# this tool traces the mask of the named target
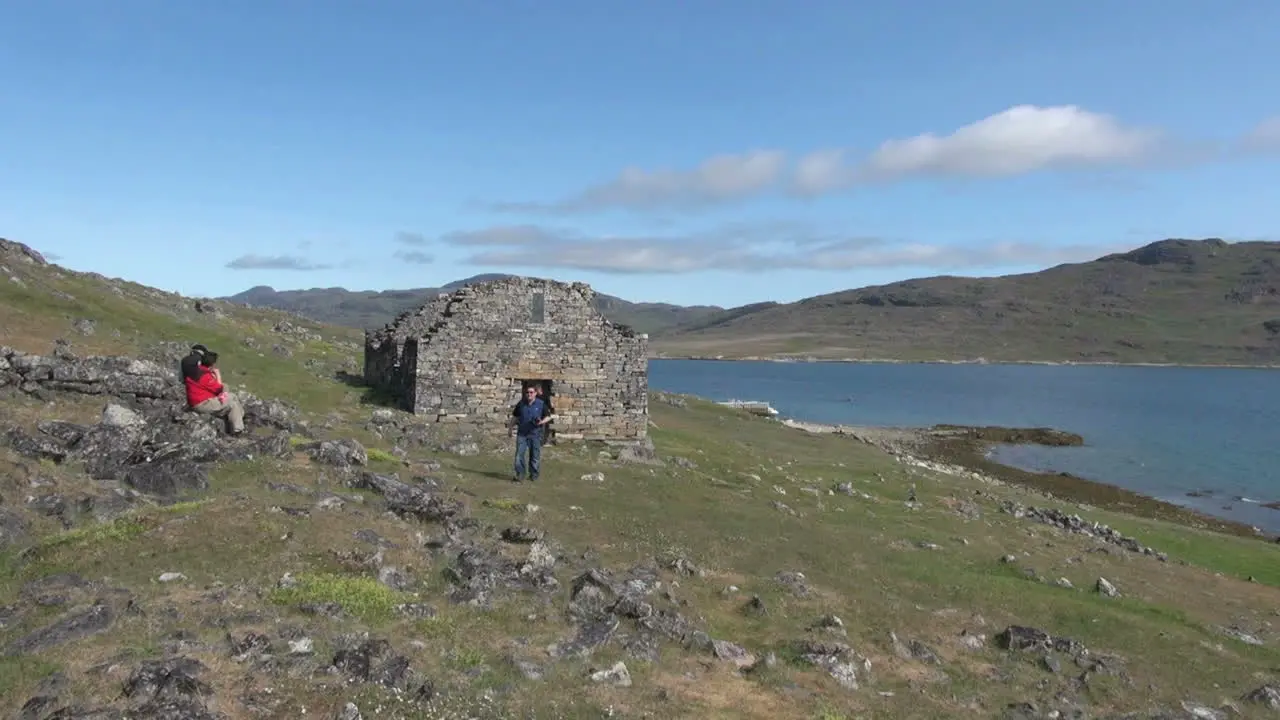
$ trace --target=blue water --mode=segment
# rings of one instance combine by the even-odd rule
[[[1280,370],[1089,366],[812,363],[650,360],[650,385],[652,389],[692,394],[716,400],[739,399],[768,401],[784,417],[816,422],[888,426],[924,426],[940,423],[1034,427],[1045,426],[1082,434],[1086,447],[1001,446],[994,459],[1027,469],[1061,471],[1113,484],[1222,517],[1243,521],[1272,532],[1280,532],[1280,512],[1259,505],[1280,500]],[[1188,497],[1189,491],[1212,491],[1209,497]]]

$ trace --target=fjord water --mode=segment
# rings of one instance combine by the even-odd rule
[[[787,363],[734,361],[651,360],[650,388],[717,399],[767,400],[782,416],[813,422],[884,426],[917,427],[943,423],[1057,428],[1083,435],[1085,447],[1000,446],[993,458],[1025,469],[1061,471],[1127,488],[1157,498],[1251,524],[1271,532],[1280,532],[1280,512],[1260,505],[1280,500],[1280,370],[1130,366],[829,363]],[[1188,496],[1192,491],[1212,493],[1203,497]]]

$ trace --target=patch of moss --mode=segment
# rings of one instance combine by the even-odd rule
[[[292,587],[274,589],[270,596],[271,601],[279,604],[292,605],[335,603],[348,613],[367,620],[385,620],[393,614],[395,606],[411,601],[410,596],[390,589],[373,578],[327,573],[300,575]]]
[[[108,542],[128,540],[145,532],[150,528],[140,517],[121,517],[109,522],[76,528],[51,536],[41,542],[38,548],[43,550],[72,545],[91,545]]]

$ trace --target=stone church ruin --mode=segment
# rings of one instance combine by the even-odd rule
[[[366,384],[389,393],[405,409],[430,421],[467,424],[481,431],[502,432],[523,386],[539,382],[551,397],[557,414],[556,433],[562,439],[640,440],[646,436],[648,419],[647,336],[605,319],[594,306],[594,292],[588,285],[533,278],[513,277],[470,285],[439,296],[418,309],[406,312],[381,329],[366,332],[364,376]]]

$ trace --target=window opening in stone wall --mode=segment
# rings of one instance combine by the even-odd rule
[[[543,323],[545,316],[545,295],[541,292],[533,293],[531,304],[531,323]]]

